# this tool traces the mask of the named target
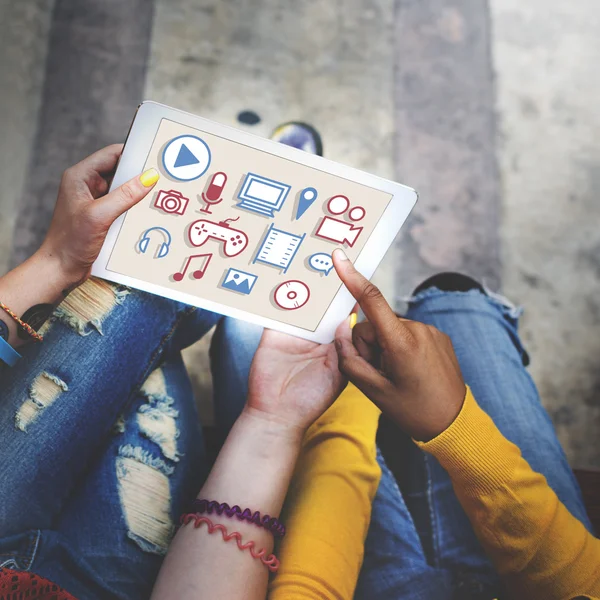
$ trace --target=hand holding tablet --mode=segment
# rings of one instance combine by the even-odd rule
[[[319,157],[148,101],[138,109],[112,187],[151,167],[160,171],[161,179],[153,192],[114,223],[91,273],[97,276],[318,342],[331,342],[337,326],[351,310],[354,301],[332,268],[331,254],[336,247],[342,247],[357,269],[370,278],[417,200],[414,190]]]

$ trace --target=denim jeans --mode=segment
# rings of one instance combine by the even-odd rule
[[[97,297],[88,316],[80,306],[58,311],[41,344],[27,346],[17,367],[0,371],[0,436],[3,460],[0,464],[0,566],[35,572],[57,583],[82,600],[147,599],[179,516],[200,488],[210,466],[205,453],[190,382],[181,358],[181,349],[196,341],[218,322],[211,349],[216,419],[222,441],[245,403],[249,366],[262,332],[261,328],[143,293],[112,287],[114,298],[99,312]],[[441,467],[407,440],[405,460],[411,466],[400,491],[381,455],[382,478],[375,501],[357,598],[450,598],[455,590],[473,581],[491,590],[496,584],[494,572],[484,555]],[[507,437],[519,445],[535,470],[541,471],[572,513],[589,526],[577,487],[534,386],[523,367],[524,354],[516,332],[516,316],[509,308],[476,292],[457,294],[428,290],[413,303],[407,317],[434,324],[451,336],[465,377],[478,400]],[[95,283],[84,283],[93,297]]]
[[[130,291],[90,280],[66,300],[84,290],[86,294],[67,311],[61,304],[42,344],[24,347],[22,360],[13,368],[0,370],[0,482],[0,566],[20,570],[30,570],[55,582],[82,600],[147,599],[180,514],[199,490],[209,469],[189,378],[181,357],[181,349],[203,336],[221,316],[137,291]],[[224,362],[214,371],[217,379],[229,377],[226,353],[220,352]],[[233,405],[238,411],[243,404],[243,397]],[[220,405],[220,414],[225,415],[225,404]],[[237,414],[226,420],[233,423]]]
[[[490,599],[503,596],[498,577],[483,550],[453,490],[450,478],[435,459],[421,450],[406,437],[395,432],[395,450],[404,465],[398,485],[380,452],[378,458],[382,471],[382,477],[374,503],[371,523],[366,543],[364,562],[355,598],[440,600],[456,598]],[[533,469],[543,474],[566,507],[591,531],[591,526],[584,507],[580,490],[556,436],[550,418],[542,406],[535,386],[525,367],[528,359],[517,332],[519,311],[502,299],[486,296],[475,290],[467,292],[442,292],[436,289],[427,289],[411,301],[406,317],[434,326],[450,336],[465,380],[480,405],[492,418],[504,436],[517,445]]]
[[[379,450],[376,456],[383,472],[374,502],[371,522],[365,546],[365,556],[355,595],[356,600],[455,600],[490,600],[502,595],[501,584],[454,492],[448,475],[434,458],[419,449],[408,436],[402,436],[383,416],[380,428],[388,427],[395,440],[396,457],[404,466],[400,483],[402,491]],[[541,404],[535,385],[525,368],[529,360],[517,333],[519,311],[504,299],[485,295],[475,290],[467,292],[445,292],[429,288],[412,299],[406,318],[433,325],[451,337],[465,381],[471,388],[479,404],[492,418],[503,434],[519,447],[533,469],[545,475],[549,484],[572,513],[591,531],[592,527],[585,510],[580,490],[557,438],[549,416]],[[237,413],[232,407],[239,389],[246,390],[249,365],[260,338],[261,328],[227,319],[216,335],[224,338],[216,347],[225,350],[227,361],[235,366],[229,377],[223,380],[216,397],[228,400],[223,407],[229,415]],[[227,344],[227,340],[240,340],[235,345]]]

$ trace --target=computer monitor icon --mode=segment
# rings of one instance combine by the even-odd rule
[[[238,196],[240,201],[236,206],[271,218],[275,216],[274,212],[281,209],[289,193],[291,186],[253,173],[248,173],[243,183]]]

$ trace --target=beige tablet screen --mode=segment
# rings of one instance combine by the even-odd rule
[[[127,213],[107,265],[109,270],[315,332],[341,284],[332,266],[331,253],[337,247],[343,247],[350,259],[355,260],[390,202],[392,195],[219,136],[162,119],[143,170],[156,167],[162,176],[152,193]]]

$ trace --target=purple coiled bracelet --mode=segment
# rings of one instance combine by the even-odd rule
[[[268,515],[261,516],[260,512],[246,508],[242,510],[240,506],[236,505],[232,506],[226,503],[219,503],[213,500],[197,499],[192,502],[192,512],[203,514],[205,513],[210,514],[215,513],[219,515],[225,514],[229,518],[237,517],[238,520],[252,523],[269,531],[276,537],[283,537],[286,531],[285,527],[276,517],[272,517]]]

